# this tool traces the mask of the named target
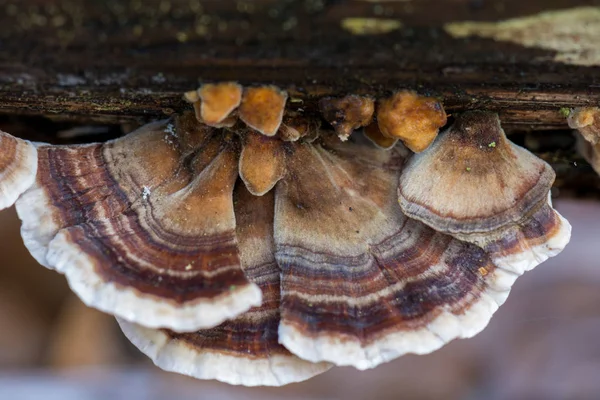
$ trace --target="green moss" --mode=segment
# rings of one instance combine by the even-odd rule
[[[562,116],[566,118],[570,115],[571,111],[571,109],[567,107],[563,107],[561,108],[560,108],[559,112]]]

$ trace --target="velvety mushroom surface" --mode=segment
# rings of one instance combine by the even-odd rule
[[[415,155],[408,161],[401,177],[398,192],[402,211],[408,216],[423,222],[436,230],[477,245],[486,250],[493,258],[495,263],[520,274],[559,252],[568,243],[570,236],[570,226],[549,204],[549,192],[556,175],[549,165],[526,150],[514,144],[507,139],[496,114],[482,111],[472,111],[459,116],[451,127],[446,130],[427,152]]]
[[[518,276],[561,250],[569,240],[570,226],[549,204],[548,194],[555,175],[547,164],[507,140],[495,114],[472,112],[458,116],[453,126],[434,140],[447,117],[439,101],[402,91],[383,101],[354,95],[320,100],[323,122],[286,106],[287,93],[272,86],[244,88],[232,82],[207,85],[184,95],[195,111],[146,125],[123,138],[101,144],[68,146],[30,145],[8,135],[1,136],[3,149],[21,145],[37,154],[37,175],[30,170],[29,188],[11,189],[23,224],[22,233],[26,246],[41,264],[65,274],[73,290],[89,305],[115,315],[127,337],[161,368],[196,377],[246,385],[279,385],[307,379],[337,364],[369,369],[407,353],[427,354],[456,338],[472,337],[485,327]],[[1,175],[0,185],[11,186],[9,175]],[[398,139],[420,154],[414,156]],[[353,131],[362,127],[364,136]]]

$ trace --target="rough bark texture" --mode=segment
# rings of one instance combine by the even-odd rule
[[[514,131],[567,129],[564,108],[600,104],[600,67],[570,65],[554,61],[555,51],[480,38],[455,39],[443,29],[444,24],[455,21],[495,21],[581,6],[600,6],[599,0],[507,0],[502,2],[477,0],[441,0],[367,1],[321,0],[287,1],[276,0],[236,1],[164,0],[159,1],[123,0],[92,1],[76,0],[0,0],[0,114],[11,116],[42,116],[57,120],[101,124],[137,123],[161,117],[191,107],[182,100],[181,92],[195,88],[200,82],[235,80],[245,85],[265,83],[278,85],[309,113],[318,113],[317,99],[325,95],[365,94],[384,96],[399,88],[411,88],[421,93],[441,96],[449,113],[470,109],[485,109],[499,112],[504,126]],[[343,23],[349,18],[375,18],[399,21],[403,26],[387,33],[362,36],[345,29]],[[51,129],[39,133],[38,138],[53,141],[55,136]]]

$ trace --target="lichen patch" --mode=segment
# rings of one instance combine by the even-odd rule
[[[565,10],[544,12],[531,16],[506,20],[498,22],[457,22],[446,24],[444,28],[451,35],[456,38],[462,38],[476,36],[502,41],[516,43],[526,47],[531,47],[557,51],[554,61],[573,65],[592,66],[600,65],[600,48],[597,41],[600,36],[600,7],[578,7]]]
[[[400,21],[392,19],[376,18],[345,18],[340,23],[341,27],[345,30],[355,35],[370,35],[385,34],[401,28],[402,24]]]

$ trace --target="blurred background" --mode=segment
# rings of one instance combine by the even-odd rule
[[[496,314],[487,328],[475,338],[451,342],[440,350],[425,356],[409,355],[369,371],[360,372],[349,368],[335,368],[308,381],[279,388],[250,388],[230,386],[213,381],[200,381],[161,371],[125,340],[113,318],[84,306],[69,290],[63,277],[37,264],[23,247],[19,233],[20,224],[13,208],[0,213],[0,399],[141,399],[279,399],[524,399],[595,399],[600,398],[600,259],[600,204],[596,201],[561,199],[555,200],[556,208],[573,224],[573,236],[570,244],[560,255],[544,263],[518,280],[507,302]]]

